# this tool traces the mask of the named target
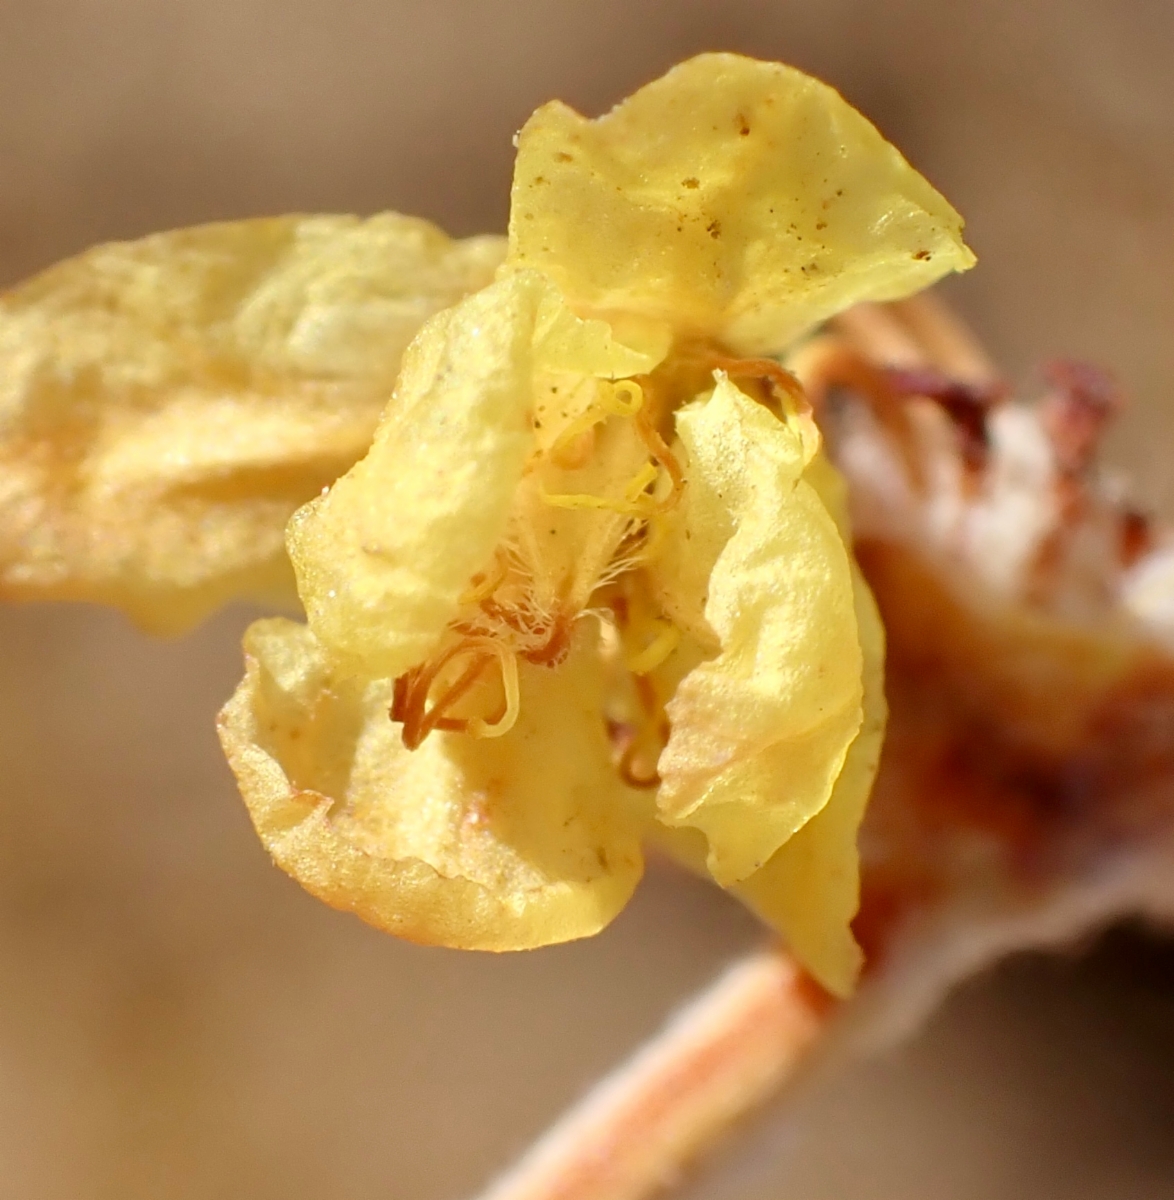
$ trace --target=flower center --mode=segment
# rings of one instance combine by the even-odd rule
[[[454,618],[430,659],[396,679],[390,718],[403,724],[403,744],[414,750],[434,729],[492,738],[510,731],[518,714],[518,660],[556,668],[569,652],[575,622],[590,614],[601,621],[601,647],[623,676],[616,690],[627,698],[607,720],[621,776],[632,786],[655,786],[655,763],[668,732],[663,697],[650,675],[678,648],[682,631],[662,613],[639,570],[656,557],[665,536],[663,518],[679,504],[686,484],[686,470],[668,442],[674,410],[711,387],[714,369],[748,382],[747,392],[766,404],[803,397],[798,382],[773,360],[732,358],[705,345],[682,348],[651,375],[615,381],[557,375],[539,377],[532,419],[537,446],[516,493],[506,533],[488,566],[473,577]]]

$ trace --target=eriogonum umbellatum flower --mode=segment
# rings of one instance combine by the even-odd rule
[[[54,430],[0,500],[13,541],[0,544],[0,579],[8,592],[115,600],[155,625],[180,625],[229,594],[270,595],[284,582],[273,533],[295,505],[350,469],[292,516],[286,539],[307,621],[258,621],[246,635],[247,676],[221,717],[222,739],[258,831],[277,862],[321,898],[413,940],[503,951],[593,934],[621,910],[642,873],[642,846],[655,842],[738,893],[782,932],[810,971],[836,993],[850,988],[860,958],[848,926],[857,898],[855,836],[876,764],[884,721],[881,624],[849,550],[840,485],[801,390],[772,356],[851,303],[902,297],[971,262],[954,210],[833,90],[787,67],[712,54],[685,63],[594,122],[557,103],[542,107],[520,132],[507,251],[490,238],[457,244],[406,218],[303,218],[197,230],[103,251],[47,274],[6,301],[0,339],[40,346],[0,409],[19,440]],[[136,504],[152,533],[137,540],[114,528]]]

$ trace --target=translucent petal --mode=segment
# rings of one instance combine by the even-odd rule
[[[853,568],[856,615],[863,657],[863,720],[825,807],[792,836],[761,869],[734,890],[754,911],[783,934],[793,952],[815,978],[837,996],[851,992],[863,960],[850,925],[859,905],[859,858],[856,838],[879,762],[887,713],[884,692],[884,632],[875,603],[857,568]]]
[[[650,372],[666,357],[672,339],[671,329],[662,324],[624,322],[624,341],[614,335],[611,323],[596,319],[581,319],[573,314],[554,287],[545,290],[538,314],[534,338],[536,367],[553,372],[568,372],[610,379],[623,378]]]
[[[473,574],[486,564],[501,539],[529,455],[534,449],[535,371],[556,369],[608,375],[655,366],[655,356],[618,343],[602,320],[581,320],[569,312],[548,280],[537,272],[516,272],[431,319],[405,355],[402,373],[368,455],[325,494],[296,513],[289,527],[288,544],[311,627],[334,654],[351,659],[364,674],[393,677],[423,661],[455,612]]]
[[[0,597],[87,600],[119,605],[145,625],[161,630],[181,630],[233,595],[295,602],[282,536],[289,515],[361,456],[392,387],[403,349],[427,317],[489,281],[504,251],[500,238],[453,242],[426,222],[386,213],[366,220],[348,216],[286,217],[204,226],[96,248],[56,266],[0,298]]]
[[[709,839],[709,870],[724,887],[749,876],[825,805],[861,722],[861,653],[854,611],[851,561],[835,521],[804,474],[808,461],[803,434],[721,379],[711,398],[680,411],[676,426],[689,456],[686,528],[727,526],[731,532],[711,568],[703,615],[721,651],[685,676],[667,707],[672,732],[660,760],[659,816],[668,824],[698,827]],[[672,555],[658,569],[657,591],[672,593]]]
[[[623,907],[642,874],[638,822],[612,769],[602,720],[601,661],[585,627],[569,659],[557,670],[520,663],[521,709],[512,731],[491,741],[435,732],[415,752],[406,751],[388,714],[392,684],[332,674],[329,660],[307,627],[281,619],[257,622],[246,635],[247,675],[220,717],[221,738],[259,834],[277,863],[315,895],[403,938],[464,948],[495,950],[521,949],[587,936],[604,927]]]
[[[961,240],[962,219],[836,91],[792,68],[727,54],[709,54],[688,60],[593,122],[555,101],[533,114],[519,136],[510,223],[511,263],[548,272],[575,306],[639,313],[670,322],[680,331],[719,338],[744,354],[778,350],[811,326],[858,301],[904,297],[975,261]]]

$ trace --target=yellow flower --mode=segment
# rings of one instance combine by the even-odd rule
[[[276,861],[316,895],[409,939],[500,951],[594,934],[622,909],[641,875],[643,846],[652,841],[733,889],[781,931],[813,974],[838,994],[850,989],[860,958],[848,926],[857,898],[855,837],[884,733],[883,631],[847,545],[840,481],[821,454],[819,434],[796,383],[769,357],[848,304],[903,296],[972,261],[953,209],[835,92],[787,67],[712,54],[686,62],[595,122],[550,103],[520,133],[506,262],[492,241],[455,244],[406,219],[309,219],[197,231],[110,252],[136,261],[93,270],[102,300],[37,280],[12,301],[0,339],[36,345],[18,326],[22,302],[45,347],[62,337],[69,370],[31,361],[22,400],[0,402],[19,438],[64,426],[52,406],[76,408],[79,433],[53,434],[41,459],[8,437],[4,457],[28,465],[0,514],[26,518],[12,546],[0,543],[0,583],[8,592],[113,599],[154,625],[181,625],[229,594],[271,594],[283,581],[271,531],[295,499],[307,499],[367,448],[366,456],[293,516],[286,539],[307,621],[261,620],[246,634],[247,676],[221,716],[221,737],[258,831]],[[149,502],[151,536],[137,539],[117,523]],[[372,402],[399,367],[391,398],[371,437]],[[115,338],[86,323],[118,319],[127,327]],[[423,325],[399,361],[410,320]]]
[[[507,262],[494,284],[429,321],[411,347],[368,456],[292,520],[287,539],[310,626],[262,621],[248,635],[249,675],[224,715],[223,739],[258,828],[277,861],[318,894],[408,938],[502,950],[592,934],[618,913],[641,875],[641,843],[657,837],[734,888],[783,929],[811,969],[834,991],[850,987],[858,957],[847,926],[855,903],[854,835],[875,766],[883,717],[880,627],[832,512],[840,508],[814,423],[783,372],[763,359],[847,303],[904,294],[968,260],[954,212],[832,91],[784,68],[718,55],[689,62],[593,123],[556,104],[541,109],[520,133]]]

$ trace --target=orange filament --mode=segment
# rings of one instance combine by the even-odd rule
[[[652,457],[665,472],[671,483],[671,490],[664,499],[657,501],[653,511],[659,513],[667,512],[678,503],[685,484],[684,474],[678,460],[650,420],[643,413],[638,415],[635,421],[636,430],[648,449]]]
[[[622,742],[622,748],[616,767],[617,772],[624,783],[632,788],[647,789],[658,787],[661,781],[655,765],[669,735],[669,724],[655,687],[646,676],[636,675],[634,681],[644,718],[638,728],[628,731]],[[651,758],[654,765],[650,771],[641,771],[637,768],[641,760]]]
[[[811,415],[812,408],[802,384],[797,377],[775,360],[767,358],[742,359],[715,354],[706,359],[714,369],[723,371],[732,379],[754,379],[766,383],[785,411],[787,406],[784,399],[791,401],[791,407],[798,415]]]
[[[508,732],[516,720],[519,708],[519,697],[516,659],[508,649],[486,638],[474,638],[455,643],[430,662],[407,672],[395,680],[389,717],[403,725],[402,740],[407,750],[415,750],[433,730],[468,733],[477,737],[496,737]],[[505,700],[503,712],[490,721],[477,717],[455,717],[448,714],[476,683],[485,669],[496,657],[501,667]],[[454,681],[448,684],[429,708],[428,699],[439,675],[451,662],[465,654],[471,655],[471,660]]]
[[[516,725],[520,706],[518,659],[554,667],[567,656],[577,612],[539,605],[531,594],[529,578],[500,545],[490,566],[475,575],[460,599],[462,614],[448,626],[454,640],[431,659],[395,680],[390,717],[401,724],[404,746],[414,751],[434,729],[484,738],[500,737]],[[548,451],[549,458],[568,470],[579,469],[591,458],[595,428],[613,417],[629,418],[649,457],[615,496],[548,493],[539,485],[541,500],[555,507],[612,511],[634,518],[620,537],[602,582],[608,582],[651,558],[667,534],[660,517],[678,504],[685,482],[681,464],[658,431],[647,409],[645,386],[631,378],[614,381],[598,380],[591,406],[562,430]],[[643,721],[637,738],[620,754],[619,772],[633,786],[656,786],[657,778],[640,775],[635,764],[651,753],[655,757],[668,732],[663,710],[652,697],[657,714]],[[658,621],[652,624],[651,641],[627,663],[638,684],[673,652],[681,634],[670,622]],[[500,670],[503,700],[493,714],[455,715],[457,708],[482,681],[487,667],[495,660]]]

